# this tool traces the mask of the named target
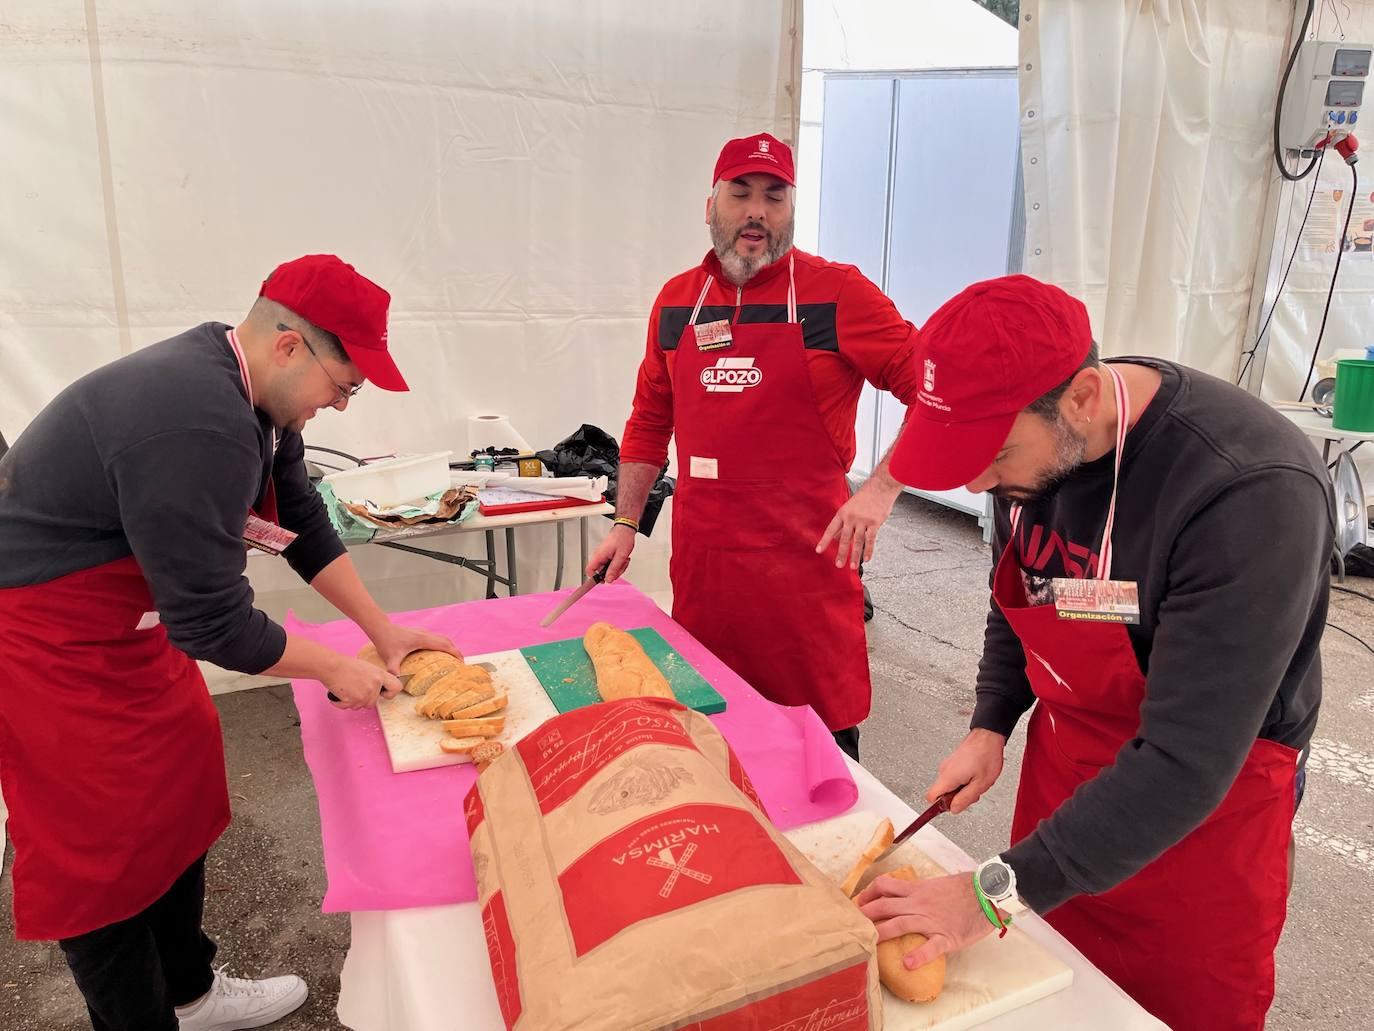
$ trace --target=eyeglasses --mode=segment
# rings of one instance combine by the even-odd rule
[[[319,365],[338,392],[338,396],[330,406],[336,408],[340,405],[345,403],[360,391],[364,384],[348,385],[340,384],[329,371],[322,361],[307,337],[300,330],[278,323],[276,328],[280,332],[293,332],[300,336],[307,350]]]

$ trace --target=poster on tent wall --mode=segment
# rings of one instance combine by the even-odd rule
[[[630,407],[651,302],[664,281],[700,260],[710,243],[701,212],[722,141],[762,129],[795,140],[802,0],[704,0],[688,5],[611,0],[566,5],[533,0],[298,2],[80,4],[14,0],[0,23],[0,107],[8,135],[0,154],[0,217],[10,245],[0,271],[0,430],[9,441],[65,385],[101,363],[210,319],[232,323],[244,316],[266,274],[281,261],[308,252],[338,253],[393,294],[389,342],[413,389],[407,396],[365,389],[343,413],[325,412],[308,426],[307,441],[359,455],[468,449],[468,416],[502,412],[535,447],[548,447],[586,422],[619,436]],[[423,559],[363,547],[354,556],[386,608],[412,608],[481,596],[483,580]],[[329,615],[278,562],[254,562],[250,574],[264,609],[277,616],[294,603],[307,619]],[[525,590],[552,588],[553,532],[522,533],[519,578]],[[636,557],[634,576],[648,590],[666,586],[666,522]],[[448,550],[484,555],[481,534],[448,538]]]

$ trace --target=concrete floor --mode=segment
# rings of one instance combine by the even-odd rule
[[[210,854],[206,926],[221,944],[219,960],[240,975],[298,972],[310,982],[311,998],[303,1009],[275,1026],[283,1031],[334,1031],[338,976],[349,939],[347,917],[319,913],[324,884],[313,786],[303,763],[295,708],[286,688],[266,688],[216,698],[224,727],[234,823]],[[1324,644],[1326,699],[1311,762],[1307,794],[1297,826],[1298,863],[1288,925],[1279,949],[1279,985],[1268,1027],[1277,1030],[1374,1028],[1364,1001],[1352,987],[1374,981],[1374,931],[1362,911],[1374,888],[1374,754],[1365,743],[1374,738],[1374,655],[1341,633],[1330,631]],[[862,741],[865,763],[892,789],[910,801],[922,797],[940,759],[961,739],[966,728],[986,609],[986,585],[990,556],[972,519],[907,496],[900,501],[866,577],[878,611],[868,633],[876,702]],[[86,1026],[83,1007],[56,946],[14,941],[10,914],[11,880],[0,878],[0,1027],[14,1031],[78,1031]],[[1004,848],[1019,765],[1019,736],[1013,740],[1002,780],[973,810],[942,825],[942,830],[976,857]],[[1330,620],[1374,644],[1374,602],[1337,593]],[[1346,585],[1374,595],[1374,580]]]

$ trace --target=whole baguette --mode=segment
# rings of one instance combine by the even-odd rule
[[[676,699],[665,677],[649,658],[637,640],[628,633],[605,622],[598,622],[589,627],[584,636],[584,647],[595,668],[598,691],[603,701],[614,701],[637,697],[656,697]]]
[[[946,956],[942,955],[915,970],[908,970],[903,963],[903,956],[925,944],[927,937],[914,932],[878,943],[877,959],[881,982],[893,995],[910,1002],[928,1002],[934,1000],[943,988],[946,972]],[[914,881],[919,879],[912,867],[908,866],[891,871],[888,875],[900,879]]]

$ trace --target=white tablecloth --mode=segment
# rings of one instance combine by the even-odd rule
[[[504,1028],[492,983],[477,904],[467,903],[440,907],[351,914],[352,943],[342,971],[338,1017],[353,1031],[495,1031]],[[980,1026],[991,1031],[1038,1028],[1066,1031],[1155,1031],[1166,1027],[1138,1006],[1041,919],[1028,912],[1018,916],[1016,924],[1074,970],[1074,982],[1069,988]],[[850,764],[860,792],[857,807],[888,815],[899,828],[914,819],[915,812],[860,766]],[[972,870],[976,863],[961,849],[928,824],[914,839],[926,853],[949,870]]]

